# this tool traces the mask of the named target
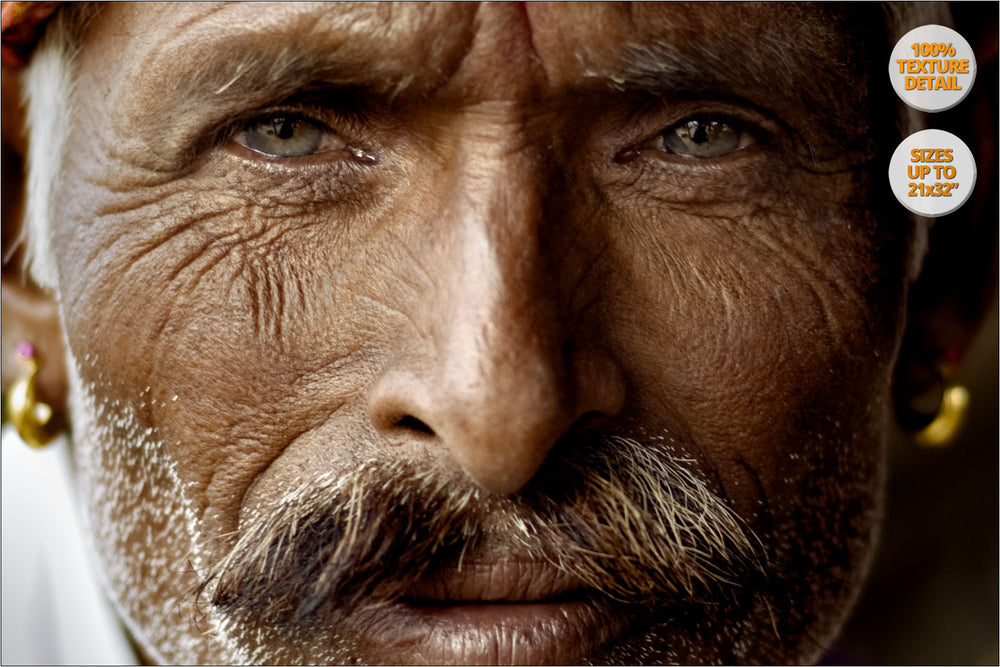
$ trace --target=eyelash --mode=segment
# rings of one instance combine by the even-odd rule
[[[641,140],[618,152],[614,157],[615,162],[626,163],[652,152],[658,153],[659,159],[670,160],[709,162],[727,158],[731,155],[740,153],[762,142],[759,131],[758,133],[744,121],[717,114],[695,114],[686,117],[661,129]],[[702,127],[714,127],[722,125],[737,133],[736,140],[738,144],[734,149],[718,156],[689,156],[670,150],[668,144],[668,133],[699,122]],[[655,146],[659,143],[665,144],[662,148]]]
[[[723,162],[748,158],[766,151],[782,147],[786,129],[770,112],[746,100],[738,99],[707,100],[702,98],[679,99],[667,101],[661,98],[636,100],[636,102],[623,118],[623,127],[639,128],[630,132],[634,138],[612,155],[614,163],[625,164],[638,160],[655,164],[682,166],[687,169],[705,167]],[[693,121],[699,121],[706,126],[711,123],[722,123],[734,129],[739,135],[739,146],[734,150],[722,155],[707,157],[676,154],[663,147],[663,138],[667,133]]]

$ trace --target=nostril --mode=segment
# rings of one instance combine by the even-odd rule
[[[419,419],[409,415],[405,415],[397,420],[394,425],[399,428],[401,428],[424,434],[434,436],[434,431],[429,426]]]

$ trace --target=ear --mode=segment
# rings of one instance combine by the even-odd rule
[[[977,166],[976,190],[964,206],[957,211],[936,221],[930,233],[929,250],[920,277],[911,287],[908,308],[908,321],[894,380],[893,398],[898,422],[906,430],[917,430],[927,425],[938,412],[944,390],[995,297],[997,277],[998,192],[997,155],[997,8],[979,3],[952,3],[956,30],[968,40],[976,55],[978,69],[972,91],[964,101],[952,109],[929,117],[929,125],[958,135],[972,150]]]
[[[26,375],[27,369],[16,359],[15,348],[22,340],[32,343],[39,357],[39,368],[35,385],[36,397],[52,407],[55,420],[60,420],[65,410],[66,380],[62,333],[55,300],[33,284],[23,271],[23,259],[19,240],[23,207],[24,177],[23,168],[24,142],[17,74],[4,65],[2,96],[2,188],[4,195],[2,199],[2,311],[0,315],[2,371],[2,389],[5,394],[12,382]]]
[[[2,281],[2,359],[2,388],[5,393],[12,382],[26,375],[27,371],[17,359],[15,350],[20,341],[29,341],[36,349],[39,361],[39,369],[36,379],[35,390],[39,400],[49,404],[57,414],[64,411],[66,395],[66,379],[63,342],[57,308],[53,300],[32,286],[19,283],[17,278],[9,277],[5,271]]]

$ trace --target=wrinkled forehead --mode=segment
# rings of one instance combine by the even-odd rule
[[[89,43],[119,56],[133,79],[140,78],[162,92],[204,88],[251,95],[265,86],[282,85],[293,91],[317,79],[421,95],[452,85],[466,95],[501,96],[529,87],[535,94],[599,86],[647,91],[657,94],[711,94],[749,99],[768,98],[771,105],[821,106],[831,114],[855,111],[868,66],[862,46],[872,41],[863,31],[875,29],[877,7],[864,2],[850,10],[850,21],[837,8],[823,5],[720,3],[499,3],[495,4],[271,3],[111,3],[90,29]]]

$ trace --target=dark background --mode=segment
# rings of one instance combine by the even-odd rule
[[[923,285],[922,297],[956,304],[948,314],[958,321],[974,321],[986,311],[985,323],[967,353],[955,380],[969,389],[971,397],[966,423],[956,439],[946,447],[931,449],[918,446],[909,434],[896,429],[890,443],[889,479],[882,539],[870,580],[849,623],[824,662],[854,664],[999,664],[1000,592],[998,553],[1000,538],[1000,439],[998,433],[998,332],[996,292],[997,278],[998,181],[996,136],[998,124],[997,26],[1000,3],[953,3],[956,30],[972,43],[979,65],[975,82],[969,97],[952,110],[930,115],[930,124],[958,135],[976,152],[979,183],[992,185],[983,199],[969,201],[961,210],[937,220],[931,236],[931,248],[946,252],[924,268],[931,286]],[[972,286],[991,285],[983,299]]]
[[[834,650],[824,662],[847,664],[998,664],[999,593],[998,560],[1000,488],[998,484],[998,331],[996,303],[966,359],[958,379],[971,393],[967,420],[957,439],[945,448],[930,449],[917,446],[908,435],[896,431],[890,445],[890,474],[882,541],[868,586]]]

